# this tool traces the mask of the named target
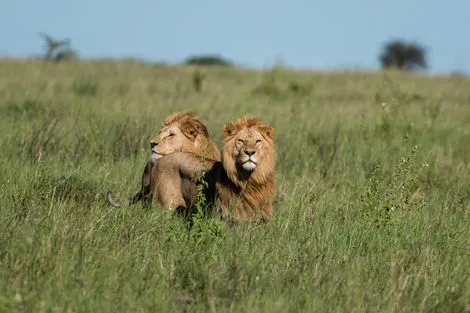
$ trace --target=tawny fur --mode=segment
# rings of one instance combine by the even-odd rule
[[[156,188],[152,182],[152,172],[158,160],[152,157],[155,155],[161,156],[180,151],[190,153],[217,161],[221,159],[220,153],[202,120],[191,112],[178,112],[169,115],[163,123],[158,136],[151,139],[151,149],[152,154],[145,167],[142,176],[142,181],[141,190],[131,199],[130,204],[147,199],[151,196],[151,191]],[[108,191],[108,202],[114,206],[121,206],[112,200],[112,194]],[[170,134],[174,135],[170,140]]]
[[[197,194],[196,183],[202,172],[205,171],[205,178],[209,186],[209,196],[216,192],[217,209],[223,219],[235,221],[267,220],[273,216],[273,201],[275,194],[275,158],[273,138],[275,129],[265,124],[257,117],[247,115],[243,117],[225,125],[223,129],[224,145],[222,152],[222,162],[207,160],[202,161],[200,157],[190,154],[177,152],[163,157],[152,172],[153,180],[160,186],[154,193],[154,199],[164,207],[172,209],[190,207],[194,202]],[[254,155],[257,167],[247,166],[247,171],[244,166]]]
[[[221,157],[220,152],[215,144],[213,139],[201,119],[191,112],[178,112],[168,116],[162,124],[162,127],[158,136],[154,137],[151,141],[151,143],[163,142],[164,130],[170,127],[178,127],[189,141],[183,142],[182,146],[178,148],[172,147],[170,145],[170,150],[173,149],[175,150],[167,153],[163,151],[162,154],[168,154],[177,151],[193,153],[200,156],[204,156],[207,158],[218,161]]]

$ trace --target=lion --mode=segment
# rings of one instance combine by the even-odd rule
[[[151,139],[150,145],[151,147],[151,154],[142,174],[142,184],[140,190],[126,205],[134,204],[141,200],[148,200],[151,194],[151,177],[152,171],[159,159],[163,156],[178,151],[187,152],[199,157],[203,156],[209,159],[217,161],[221,160],[221,154],[214,142],[203,122],[193,112],[179,112],[169,115],[163,123],[158,135]],[[107,193],[108,202],[113,206],[120,207],[121,205],[116,203],[112,198],[112,192]]]
[[[273,202],[276,188],[275,183],[275,153],[273,140],[275,132],[274,128],[264,123],[257,117],[250,115],[245,116],[223,126],[224,143],[221,161],[203,160],[193,154],[181,152],[176,152],[162,157],[152,172],[152,189],[154,199],[163,207],[173,210],[181,211],[188,210],[196,201],[198,179],[203,177],[207,184],[206,191],[210,198],[215,200],[217,211],[222,219],[235,222],[246,221],[269,220],[273,214]]]

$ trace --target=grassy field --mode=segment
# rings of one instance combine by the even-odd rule
[[[470,312],[470,79],[461,77],[430,77],[394,72],[348,72],[320,73],[277,68],[262,73],[254,70],[149,65],[133,62],[44,63],[39,61],[0,60],[0,186],[0,312]],[[221,148],[223,124],[250,112],[276,128],[277,192],[274,219],[265,224],[230,226],[213,217],[199,218],[192,228],[182,218],[139,205],[125,209],[110,208],[105,201],[106,190],[112,190],[120,201],[133,195],[140,187],[140,177],[147,158],[149,142],[167,115],[178,110],[192,110],[203,117]]]

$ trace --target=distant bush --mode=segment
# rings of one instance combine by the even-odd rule
[[[387,68],[394,67],[401,70],[406,70],[411,71],[415,70],[419,68],[426,69],[428,66],[426,59],[426,49],[417,43],[407,43],[401,40],[394,40],[385,44],[382,54],[379,56],[379,60],[383,68]]]
[[[55,55],[54,60],[54,61],[58,62],[59,61],[68,61],[77,60],[79,59],[78,54],[77,52],[71,49],[69,49],[67,50],[60,51]]]
[[[46,50],[43,58],[46,60],[60,62],[58,61],[63,61],[78,60],[78,53],[73,49],[71,47],[70,39],[57,40],[47,34],[41,33],[40,35],[45,42],[44,48]]]
[[[190,65],[211,66],[231,66],[233,65],[230,61],[219,56],[203,55],[201,56],[191,56],[186,59],[185,64]]]

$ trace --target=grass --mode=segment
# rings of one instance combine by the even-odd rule
[[[314,73],[277,68],[263,73],[252,70],[213,68],[204,69],[203,88],[193,80],[198,71],[195,67],[155,66],[131,62],[46,63],[39,61],[2,60],[0,68],[0,186],[0,310],[4,312],[438,312],[470,312],[470,79],[462,77],[428,77],[396,72],[354,72]],[[113,190],[120,199],[131,197],[138,189],[150,142],[167,114],[189,108],[204,117],[220,148],[222,144],[222,125],[248,112],[257,115],[276,128],[277,192],[274,219],[266,224],[230,226],[213,217],[201,217],[190,228],[183,218],[137,205],[126,209],[110,208],[105,201],[106,190]]]

